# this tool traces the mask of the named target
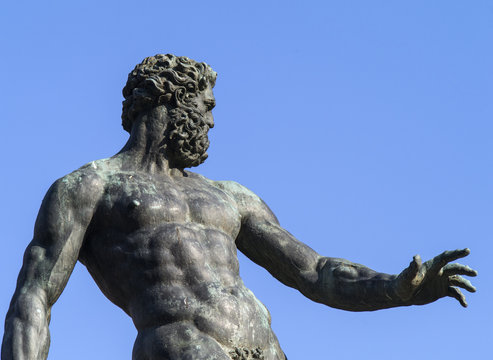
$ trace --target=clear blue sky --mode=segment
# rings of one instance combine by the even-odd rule
[[[470,247],[473,253],[463,261],[481,273],[474,282],[479,292],[468,296],[469,308],[463,310],[455,300],[445,299],[424,307],[412,307],[357,314],[324,307],[281,285],[265,271],[241,256],[241,272],[246,284],[271,311],[274,329],[289,360],[326,359],[485,359],[491,357],[492,329],[492,215],[493,10],[492,1],[181,1],[18,1],[0,6],[2,107],[0,239],[1,318],[5,316],[26,245],[31,241],[34,220],[45,192],[53,181],[92,160],[112,156],[128,139],[120,124],[121,90],[131,69],[145,57],[159,53],[173,53],[209,63],[219,74],[215,91],[217,103],[208,161],[195,170],[210,178],[235,180],[256,192],[269,204],[285,228],[323,255],[346,258],[383,272],[399,273],[418,252],[425,260],[447,249]],[[136,332],[129,318],[102,296],[83,266],[78,264],[66,289],[53,309],[51,326],[52,342],[49,359],[129,359]]]

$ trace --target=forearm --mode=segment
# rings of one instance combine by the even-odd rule
[[[5,331],[2,345],[1,360],[45,360],[47,357],[50,339],[48,324],[49,326],[50,311],[43,296],[32,292],[27,292],[16,297],[15,295],[8,312],[5,323]]]
[[[393,307],[410,305],[397,296],[395,289],[397,276],[376,272],[362,265],[353,263],[343,259],[323,257],[306,245],[300,242],[291,234],[279,226],[277,222],[260,217],[255,214],[250,214],[244,219],[240,233],[236,241],[238,248],[247,256],[255,262],[266,269],[275,277],[284,284],[299,290],[304,295],[314,301],[336,308],[352,311],[369,311]]]
[[[316,269],[314,269],[316,280],[301,290],[303,294],[313,300],[335,308],[351,311],[370,311],[393,307],[411,305],[401,300],[395,293],[395,280],[397,276],[376,272],[362,265],[353,263],[343,259],[321,257],[318,262]]]

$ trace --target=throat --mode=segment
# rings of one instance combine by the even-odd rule
[[[121,170],[133,172],[132,171],[142,172],[150,175],[154,174],[157,175],[175,177],[187,177],[186,173],[183,169],[172,166],[169,161],[164,151],[147,151],[145,149],[130,147],[131,148],[124,147],[119,153],[114,156],[120,160]]]

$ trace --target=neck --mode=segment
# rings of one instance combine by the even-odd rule
[[[136,167],[151,173],[162,173],[174,176],[183,174],[183,169],[171,168],[170,163],[165,151],[164,137],[167,121],[162,121],[167,119],[166,110],[159,107],[139,116],[135,120],[132,127],[129,139],[118,155],[125,157],[125,164],[134,168]]]

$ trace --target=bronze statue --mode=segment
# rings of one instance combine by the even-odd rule
[[[138,331],[132,356],[133,360],[198,359],[250,359],[281,360],[285,356],[271,328],[269,312],[243,283],[239,275],[237,249],[266,269],[283,284],[297,289],[311,300],[337,308],[352,311],[369,311],[399,306],[426,304],[447,296],[457,299],[463,307],[468,306],[459,287],[474,293],[475,289],[462,275],[477,276],[470,267],[451,262],[470,254],[468,249],[447,251],[423,264],[418,255],[398,276],[381,273],[343,259],[324,257],[296,239],[280,226],[275,216],[261,199],[243,186],[231,181],[214,181],[184,169],[199,165],[207,158],[208,130],[214,126],[211,112],[215,104],[212,91],[217,75],[207,64],[167,54],[147,58],[130,73],[123,91],[123,126],[131,135],[122,150],[111,158],[94,161],[56,181],[45,196],[35,226],[34,238],[27,248],[15,292],[7,315],[2,350],[2,359],[46,359],[48,353],[50,310],[65,286],[77,260],[84,264],[106,297],[131,317]]]

